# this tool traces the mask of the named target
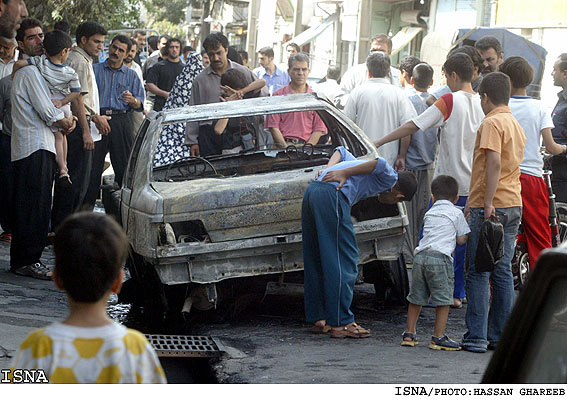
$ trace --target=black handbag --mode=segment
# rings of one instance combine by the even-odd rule
[[[504,230],[503,226],[499,221],[498,217],[491,217],[485,220],[482,225],[475,258],[475,268],[478,273],[487,272],[492,272],[504,255]]]

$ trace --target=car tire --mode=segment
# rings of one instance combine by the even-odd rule
[[[379,306],[407,306],[407,302],[406,298],[409,293],[409,279],[406,264],[403,255],[400,255],[398,259],[394,261],[374,261],[363,266],[364,277],[365,281],[374,284],[376,299]]]
[[[103,183],[101,187],[102,191],[102,201],[106,214],[111,216],[115,218],[119,224],[121,221],[121,214],[120,210],[121,206],[121,189],[114,184],[114,175],[104,175],[102,181]]]
[[[166,322],[167,308],[167,299],[164,286],[161,282],[154,266],[146,262],[141,256],[130,249],[127,260],[126,266],[130,272],[131,276],[137,283],[137,303],[142,306],[144,319],[147,324],[150,331],[156,331],[162,329]]]

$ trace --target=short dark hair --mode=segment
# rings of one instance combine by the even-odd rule
[[[417,189],[417,181],[416,177],[414,173],[410,171],[399,171],[398,174],[398,178],[397,182],[394,187],[397,190],[404,195],[404,201],[411,201]]]
[[[485,51],[491,48],[494,49],[498,56],[502,53],[502,46],[498,39],[496,37],[492,36],[485,36],[475,42],[475,48],[479,50],[480,51]]]
[[[341,71],[340,67],[335,65],[332,65],[328,67],[327,71],[327,75],[329,79],[338,80],[340,80],[339,79],[341,75]]]
[[[169,51],[169,49],[172,43],[176,42],[177,44],[178,42],[181,48],[182,43],[180,39],[176,38],[169,38],[165,46],[166,50]]]
[[[384,78],[389,74],[391,65],[389,56],[385,53],[380,51],[371,53],[367,58],[366,64],[371,77],[376,78]]]
[[[302,53],[297,53],[290,56],[288,62],[288,67],[291,71],[294,62],[306,62],[309,67],[309,57],[306,55]]]
[[[228,40],[226,36],[219,32],[211,32],[205,39],[202,44],[203,48],[207,51],[216,49],[220,46],[228,50],[229,45]]]
[[[423,62],[415,66],[412,73],[412,76],[414,80],[414,86],[420,89],[427,89],[431,84],[433,78],[434,72],[433,68],[428,64]]]
[[[299,54],[301,51],[301,49],[299,45],[293,42],[286,44],[286,50],[289,46],[293,47]]]
[[[221,80],[220,82],[221,86],[228,86],[236,90],[242,89],[248,85],[246,77],[242,72],[235,68],[231,68],[224,72],[221,76]]]
[[[132,42],[129,37],[121,34],[114,36],[110,43],[111,45],[116,41],[118,41],[122,43],[127,45],[127,49],[126,52],[128,52],[131,50]]]
[[[273,48],[269,47],[263,47],[257,52],[265,56],[272,58],[274,57],[274,53]]]
[[[411,78],[413,73],[414,67],[422,62],[420,60],[419,58],[415,56],[410,55],[405,57],[404,57],[400,63],[399,68],[402,71],[407,73],[409,78]]]
[[[238,52],[240,55],[242,59],[247,61],[249,57],[248,54],[248,52],[244,50],[239,50]]]
[[[35,28],[38,27],[42,29],[43,32],[43,26],[41,22],[37,19],[33,18],[26,18],[24,19],[23,19],[18,30],[17,29],[16,38],[17,41],[21,41],[23,42],[25,36],[25,32],[29,29]]]
[[[467,54],[461,53],[457,53],[448,58],[443,65],[443,69],[446,74],[450,74],[454,72],[458,75],[461,80],[465,82],[471,82],[474,71],[474,68],[472,60]]]
[[[202,48],[201,52],[200,53],[201,55],[206,54],[207,50],[206,52],[205,48]]]
[[[93,36],[97,34],[106,36],[108,32],[103,26],[95,22],[88,21],[81,24],[77,27],[75,37],[77,43],[81,43],[82,37],[85,37],[87,41]]]
[[[71,37],[66,33],[62,31],[58,30],[53,30],[46,33],[44,38],[43,45],[45,51],[48,56],[55,56],[61,53],[65,49],[70,49],[73,44]]]
[[[560,60],[559,64],[558,65],[559,70],[562,71],[567,70],[567,53],[563,53],[559,55],[558,60]]]
[[[469,56],[473,62],[473,66],[477,68],[480,72],[484,67],[483,60],[478,51],[475,47],[467,45],[463,45],[465,46],[458,47],[454,49],[448,54],[447,58],[459,53],[463,53],[469,55]]]
[[[482,97],[485,93],[494,105],[508,105],[510,97],[511,89],[510,78],[505,74],[501,72],[492,72],[484,76],[479,88],[479,93]]]
[[[189,52],[193,52],[196,50],[191,46],[184,46],[182,52],[184,53]]]
[[[447,175],[439,175],[432,181],[431,186],[431,192],[435,199],[436,200],[447,200],[452,202],[456,200],[459,190],[458,183],[454,177]]]
[[[534,74],[534,68],[523,58],[516,55],[505,60],[499,67],[499,71],[507,75],[510,79],[512,87],[518,89],[522,89],[528,87],[533,80]]]
[[[382,43],[386,43],[388,46],[388,52],[391,52],[393,48],[393,44],[391,39],[390,39],[388,35],[384,34],[380,34],[373,36],[370,42],[371,44],[374,42]]]
[[[135,36],[142,35],[142,36],[146,36],[147,33],[145,31],[141,30],[136,30],[134,33]]]
[[[61,21],[57,21],[53,26],[54,31],[55,30],[59,30],[65,32],[66,34],[70,34],[70,26],[68,22],[64,20],[59,20]]]
[[[241,57],[237,50],[234,47],[230,46],[228,48],[227,55],[227,59],[237,63],[241,65],[243,64],[242,58]]]
[[[163,34],[159,36],[159,38],[158,42],[162,42],[160,41],[165,38],[168,42],[172,37],[170,35],[166,34]]]
[[[118,276],[128,254],[128,240],[122,228],[111,218],[103,214],[88,212],[79,212],[68,217],[59,227],[56,232],[54,241],[55,263],[55,271],[69,297],[75,301],[83,303],[93,303],[99,301],[111,287]]]
[[[157,50],[157,45],[159,40],[157,35],[152,35],[148,37],[147,38],[147,42],[150,49],[154,51]]]

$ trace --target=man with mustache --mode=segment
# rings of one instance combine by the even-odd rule
[[[504,56],[502,50],[502,46],[496,37],[492,36],[484,36],[475,43],[475,47],[480,54],[483,61],[484,68],[481,72],[483,76],[489,73],[498,71],[498,67],[502,64],[504,60]]]
[[[8,38],[14,38],[22,20],[28,16],[28,12],[24,0],[0,0],[0,36]]]
[[[90,182],[84,203],[94,208],[95,201],[98,197],[105,157],[109,151],[115,175],[115,183],[121,186],[124,174],[133,142],[133,124],[130,112],[143,112],[144,90],[139,78],[135,71],[127,67],[123,62],[132,45],[130,38],[124,35],[117,35],[112,39],[109,49],[109,58],[104,62],[93,65],[94,71],[99,92],[100,106],[100,115],[109,116],[110,133],[102,137],[100,141],[96,142]]]
[[[220,86],[221,75],[229,69],[236,69],[242,72],[247,79],[246,86],[258,78],[249,69],[235,62],[228,60],[227,56],[228,52],[228,38],[219,32],[214,32],[207,36],[203,43],[203,47],[210,60],[210,65],[201,72],[193,81],[190,105],[194,105],[214,103],[220,102],[221,91]],[[205,156],[222,153],[222,148],[218,143],[218,135],[215,134],[212,127],[212,121],[205,121],[201,123],[197,122],[188,123],[187,127],[185,143],[190,147],[191,156]],[[261,91],[261,96],[266,96],[269,94],[265,86]]]

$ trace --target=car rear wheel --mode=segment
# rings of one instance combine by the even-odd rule
[[[363,269],[365,281],[374,284],[377,301],[378,305],[393,306],[406,306],[407,302],[406,298],[409,293],[409,281],[406,264],[403,255],[400,255],[398,259],[394,261],[375,261],[364,265]]]

